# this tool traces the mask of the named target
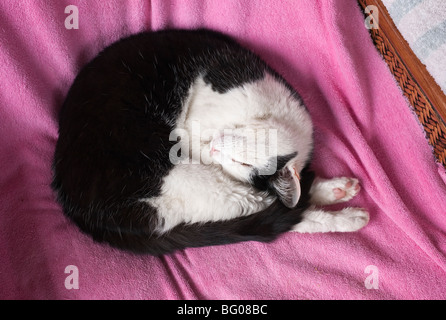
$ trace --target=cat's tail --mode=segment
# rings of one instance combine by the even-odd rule
[[[274,240],[281,234],[290,230],[302,220],[302,214],[309,206],[309,191],[314,178],[314,172],[304,172],[304,177],[302,185],[302,194],[296,207],[290,209],[278,200],[262,211],[246,216],[228,220],[211,222],[178,225],[166,232],[161,234],[155,232],[153,226],[157,225],[156,216],[156,210],[145,202],[135,202],[132,206],[122,207],[117,211],[119,218],[108,217],[108,221],[113,223],[105,228],[99,228],[93,234],[96,241],[104,241],[115,247],[132,251],[136,253],[143,253],[155,255],[160,255],[191,247],[197,247],[221,245],[250,241],[269,242]],[[139,221],[134,217],[140,217]]]
[[[278,200],[262,211],[246,216],[228,220],[202,223],[186,224],[180,224],[161,234],[157,233],[155,228],[158,224],[158,216],[155,208],[151,207],[147,202],[133,201],[118,205],[112,205],[102,208],[90,208],[89,212],[85,212],[71,205],[68,198],[58,199],[63,205],[65,214],[71,218],[83,231],[91,235],[97,242],[105,242],[114,247],[134,252],[155,255],[160,255],[191,247],[197,247],[221,245],[249,241],[269,242],[275,239],[281,234],[290,230],[302,220],[302,214],[309,206],[309,190],[315,175],[311,173],[302,186],[302,195],[296,207],[290,209]]]
[[[95,241],[106,242],[115,247],[138,253],[144,253],[154,255],[160,255],[191,247],[197,247],[221,245],[249,241],[269,242],[275,239],[281,234],[288,231],[301,221],[301,214],[305,208],[299,207],[291,209],[276,201],[266,209],[248,216],[222,221],[188,224],[181,224],[162,234],[158,234],[148,228],[144,230],[139,227],[133,228],[129,225],[125,226],[121,225],[102,227],[95,230],[84,230],[93,235]],[[132,213],[142,208],[128,208]],[[142,226],[138,222],[134,221],[135,225]]]

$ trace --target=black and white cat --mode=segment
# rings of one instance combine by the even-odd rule
[[[53,166],[54,176],[52,185],[65,212],[80,228],[98,241],[104,241],[116,247],[142,253],[163,254],[179,249],[248,241],[270,241],[286,231],[308,232],[355,231],[368,224],[369,216],[364,209],[346,208],[336,212],[329,212],[316,207],[349,200],[359,192],[358,180],[351,178],[315,179],[309,167],[313,146],[313,125],[302,100],[286,81],[255,55],[224,35],[208,30],[171,30],[138,34],[112,44],[82,69],[69,91],[60,113],[59,134]]]

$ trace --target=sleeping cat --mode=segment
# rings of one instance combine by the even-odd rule
[[[54,177],[52,185],[66,215],[95,240],[135,252],[159,255],[185,248],[226,244],[244,241],[271,241],[286,231],[306,232],[355,231],[366,225],[370,217],[364,209],[346,208],[336,212],[329,212],[317,207],[349,200],[359,192],[358,180],[351,178],[319,179],[309,168],[313,147],[313,126],[309,115],[298,93],[279,75],[257,56],[226,36],[209,30],[168,30],[138,34],[118,41],[105,49],[81,70],[69,91],[60,113],[59,134],[53,165]]]

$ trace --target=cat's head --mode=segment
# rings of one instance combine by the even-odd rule
[[[221,131],[215,134],[210,144],[210,155],[216,163],[221,164],[223,170],[238,180],[250,183],[259,190],[275,193],[285,205],[291,208],[297,204],[300,196],[300,173],[311,157],[313,147],[312,126],[308,117],[308,123],[297,126],[290,122],[278,121],[271,119],[254,124],[247,125],[246,127]]]

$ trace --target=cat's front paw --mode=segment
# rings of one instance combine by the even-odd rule
[[[345,202],[350,200],[358,194],[360,190],[360,185],[358,179],[354,178],[342,177],[325,180],[320,179],[315,181],[310,192],[311,194],[311,203],[318,205],[327,205],[336,203]]]

